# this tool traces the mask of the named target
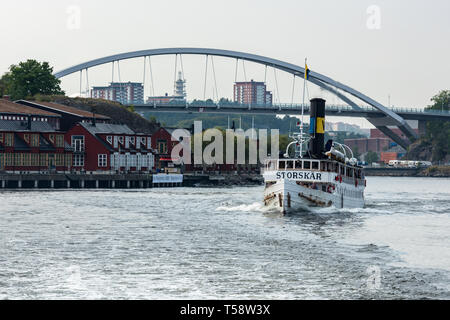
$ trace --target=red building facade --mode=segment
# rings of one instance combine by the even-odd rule
[[[25,123],[17,121],[10,121],[0,120],[0,171],[11,172],[41,172],[46,171],[50,172],[67,171],[71,171],[72,161],[72,151],[69,145],[65,144],[64,139],[64,133],[55,131],[48,123],[32,121]]]
[[[73,170],[77,171],[96,172],[121,172],[125,173],[140,172],[152,172],[154,169],[154,155],[151,147],[152,139],[150,135],[141,134],[137,134],[125,125],[109,124],[83,123],[79,123],[69,130],[65,136],[66,143],[70,144],[73,150]]]

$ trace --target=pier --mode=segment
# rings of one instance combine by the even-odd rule
[[[162,187],[180,187],[184,184],[177,182],[153,183],[153,174],[68,174],[56,173],[54,174],[0,174],[0,189],[142,189]]]
[[[173,188],[180,187],[227,186],[244,185],[257,185],[262,184],[262,177],[258,174],[224,174],[220,175],[212,174],[200,174],[192,173],[184,174],[181,183],[172,179],[163,180],[155,178],[162,175],[144,174],[66,174],[62,173],[48,174],[26,174],[0,173],[0,190],[5,189],[125,189]]]

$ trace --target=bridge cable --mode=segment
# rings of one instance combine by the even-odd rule
[[[178,54],[176,54],[175,57],[175,63],[174,78],[174,97],[176,93],[176,88],[177,76],[176,78],[177,74],[178,58]]]
[[[86,98],[89,98],[90,94],[89,85],[89,83],[88,68],[86,68]]]
[[[237,82],[238,70],[238,63],[239,59],[237,58],[236,59],[235,77],[235,83]]]
[[[144,56],[144,61],[143,76],[143,85],[144,97],[145,95],[145,89],[146,73],[146,62],[147,58],[148,57]],[[144,99],[145,101],[145,96]]]
[[[112,65],[112,79],[111,83],[115,82],[114,81],[114,66],[115,62],[113,60]]]
[[[209,55],[206,55],[206,64],[205,75],[204,90],[204,101],[206,101],[206,91],[207,79],[208,65],[208,61]]]
[[[149,63],[150,79],[151,91],[153,98],[155,95],[154,88],[153,75],[151,61],[151,56],[148,56]]]
[[[119,86],[120,98],[119,102],[123,104],[124,100],[123,98],[123,94],[121,78],[120,67],[120,63],[118,62],[120,62],[118,59],[117,64],[118,70]]]
[[[80,87],[79,94],[81,98],[82,96],[82,70],[80,70]]]
[[[265,85],[267,81],[267,68],[268,68],[266,64],[265,66],[265,72],[264,81]]]
[[[245,66],[245,62],[246,61],[242,60],[243,69],[245,82],[247,82],[247,76]]]
[[[281,106],[279,91],[278,83],[277,79],[277,75],[276,70],[273,66],[275,80],[277,93],[278,98],[278,102]]]
[[[293,78],[293,82],[292,93],[291,102],[291,106],[293,105],[294,101],[295,84],[296,77],[294,73]]]
[[[182,56],[180,53],[180,60],[181,68],[182,76],[182,80],[185,81],[184,68],[183,63]]]
[[[214,81],[215,85],[215,89],[216,93],[217,101],[219,101],[219,97],[217,84],[216,77],[214,62],[213,57],[211,57],[212,66]]]

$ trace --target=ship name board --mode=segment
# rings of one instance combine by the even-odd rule
[[[310,181],[325,182],[329,181],[329,172],[322,172],[300,171],[275,171],[273,172],[268,172],[264,175],[266,180],[279,180],[283,179],[305,181]]]

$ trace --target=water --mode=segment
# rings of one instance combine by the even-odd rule
[[[373,177],[368,179],[367,208],[347,210],[319,209],[315,212],[284,217],[260,207],[263,187],[251,187],[204,189],[164,189],[125,191],[29,191],[0,193],[0,299],[425,299],[450,299],[450,179]]]

